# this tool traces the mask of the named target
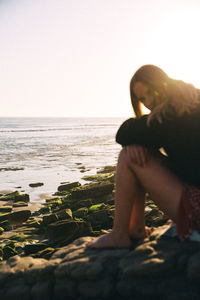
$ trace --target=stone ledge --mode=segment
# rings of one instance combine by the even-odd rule
[[[168,237],[162,234],[170,225],[165,225],[157,228],[151,238],[140,242],[134,250],[122,249],[104,249],[98,250],[85,248],[86,243],[94,239],[94,237],[82,237],[77,239],[72,243],[56,251],[49,260],[39,258],[14,256],[0,263],[0,298],[6,300],[15,297],[25,300],[35,299],[40,300],[52,300],[95,299],[99,300],[115,298],[116,299],[144,299],[149,298],[169,300],[178,299],[199,299],[200,291],[199,283],[200,275],[200,243],[189,241],[182,243],[177,239]]]

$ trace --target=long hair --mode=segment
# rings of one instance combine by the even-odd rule
[[[155,108],[153,108],[148,117],[148,124],[151,120],[156,119],[160,122],[162,122],[163,118],[167,118],[167,117],[171,111],[175,112],[179,116],[185,113],[185,112],[190,113],[195,107],[199,101],[200,95],[200,90],[194,87],[192,84],[183,82],[184,81],[174,79],[168,76],[163,70],[156,66],[152,65],[144,65],[137,70],[131,79],[130,84],[130,94],[132,106],[135,113],[136,117],[142,116],[141,102],[136,96],[133,91],[133,87],[136,81],[140,81],[146,84],[156,93],[159,100]]]

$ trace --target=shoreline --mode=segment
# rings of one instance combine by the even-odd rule
[[[147,292],[150,286],[146,276],[153,275],[153,284],[150,277],[150,285],[160,286],[155,279],[161,284],[166,281],[166,271],[174,274],[173,283],[179,275],[180,282],[184,281],[183,276],[183,267],[198,280],[198,270],[199,248],[198,243],[194,243],[192,239],[186,243],[180,243],[177,238],[176,229],[173,223],[153,202],[148,195],[146,199],[145,216],[146,227],[154,227],[151,235],[142,240],[134,241],[131,248],[115,249],[87,249],[86,245],[94,239],[112,230],[115,209],[114,200],[115,185],[114,183],[116,166],[107,166],[100,170],[94,175],[83,176],[87,183],[82,185],[78,182],[62,183],[54,192],[54,196],[45,199],[45,203],[39,203],[28,206],[15,208],[12,204],[19,204],[22,199],[29,204],[28,195],[15,193],[6,196],[7,200],[0,199],[0,297],[8,299],[18,296],[26,299],[35,298],[63,300],[67,297],[72,300],[79,299],[87,300],[91,298],[108,300],[116,295],[115,299],[127,299],[135,295],[135,289],[138,285],[132,286],[133,279],[138,277],[140,293],[147,284]],[[156,290],[154,286],[150,291],[150,298]],[[169,288],[168,280],[165,288]],[[187,259],[190,264],[185,264]],[[195,263],[190,263],[192,258]],[[37,205],[41,205],[40,209]]]
[[[46,197],[51,197],[51,195],[57,191],[57,187],[63,183],[63,182],[68,183],[75,181],[79,181],[82,185],[87,183],[87,181],[83,179],[84,176],[96,174],[98,171],[104,168],[99,166],[94,168],[90,167],[85,167],[82,163],[78,163],[76,169],[68,170],[64,170],[60,169],[50,168],[50,170],[46,169],[35,171],[37,170],[28,170],[24,169],[19,171],[4,171],[6,173],[5,175],[9,178],[11,174],[14,178],[15,180],[5,183],[0,184],[0,194],[11,193],[18,190],[20,193],[24,193],[29,194],[30,200],[30,204],[40,203],[44,203]],[[31,187],[28,185],[35,182],[40,182],[44,184],[36,187]],[[0,173],[0,179],[2,174]],[[14,172],[14,177],[13,173]]]
[[[83,185],[79,182],[63,183],[57,187],[52,195],[43,194],[43,202],[30,203],[29,194],[23,194],[17,191],[0,195],[0,260],[5,260],[12,256],[16,255],[24,256],[35,253],[34,247],[38,248],[36,252],[45,248],[49,248],[57,249],[64,244],[68,244],[77,237],[84,236],[86,233],[95,236],[101,234],[101,228],[108,229],[112,227],[113,217],[113,212],[114,196],[113,192],[114,186],[114,177],[116,166],[107,166],[90,175],[83,174],[85,182]],[[95,215],[105,213],[104,217],[97,220]],[[85,220],[93,214],[90,221]],[[51,254],[55,251],[52,249]],[[39,243],[43,243],[42,247]]]

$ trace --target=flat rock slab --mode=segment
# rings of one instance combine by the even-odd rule
[[[171,227],[171,223],[166,225],[158,227],[154,232],[151,237],[139,242],[134,250],[124,249],[87,249],[86,244],[96,238],[87,236],[76,239],[73,243],[60,248],[53,254],[49,260],[41,258],[34,258],[30,256],[24,257],[14,256],[0,263],[0,299],[10,299],[18,296],[22,299],[46,299],[50,300],[79,299],[126,299],[164,299],[168,300],[179,299],[180,294],[182,299],[199,299],[200,291],[199,283],[200,275],[200,243],[192,241],[180,242],[177,237],[170,237],[164,234]]]

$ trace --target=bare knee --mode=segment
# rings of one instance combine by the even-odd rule
[[[141,155],[140,153],[138,157],[138,152],[137,155],[134,156],[134,150],[131,154],[130,149],[131,148],[127,149],[127,147],[125,147],[120,151],[119,156],[119,162],[123,162],[122,163],[127,165],[128,167],[132,169],[139,168],[149,168],[154,160],[155,160],[155,154],[154,154],[146,148],[142,146],[138,145],[130,145],[132,146],[127,146],[133,148],[137,147],[141,148],[139,150],[143,152],[144,150],[146,151],[142,154],[144,155],[145,154],[146,161],[145,165],[141,165],[139,160],[137,159],[142,156]]]
[[[124,149],[123,147],[121,151],[120,151],[118,159],[121,161],[127,161],[128,156],[127,158],[127,152],[125,146]]]
[[[136,166],[136,162],[133,161],[128,154],[126,147],[125,147],[120,151],[118,159],[118,163],[120,163],[129,168],[133,168],[134,166],[135,164]]]

